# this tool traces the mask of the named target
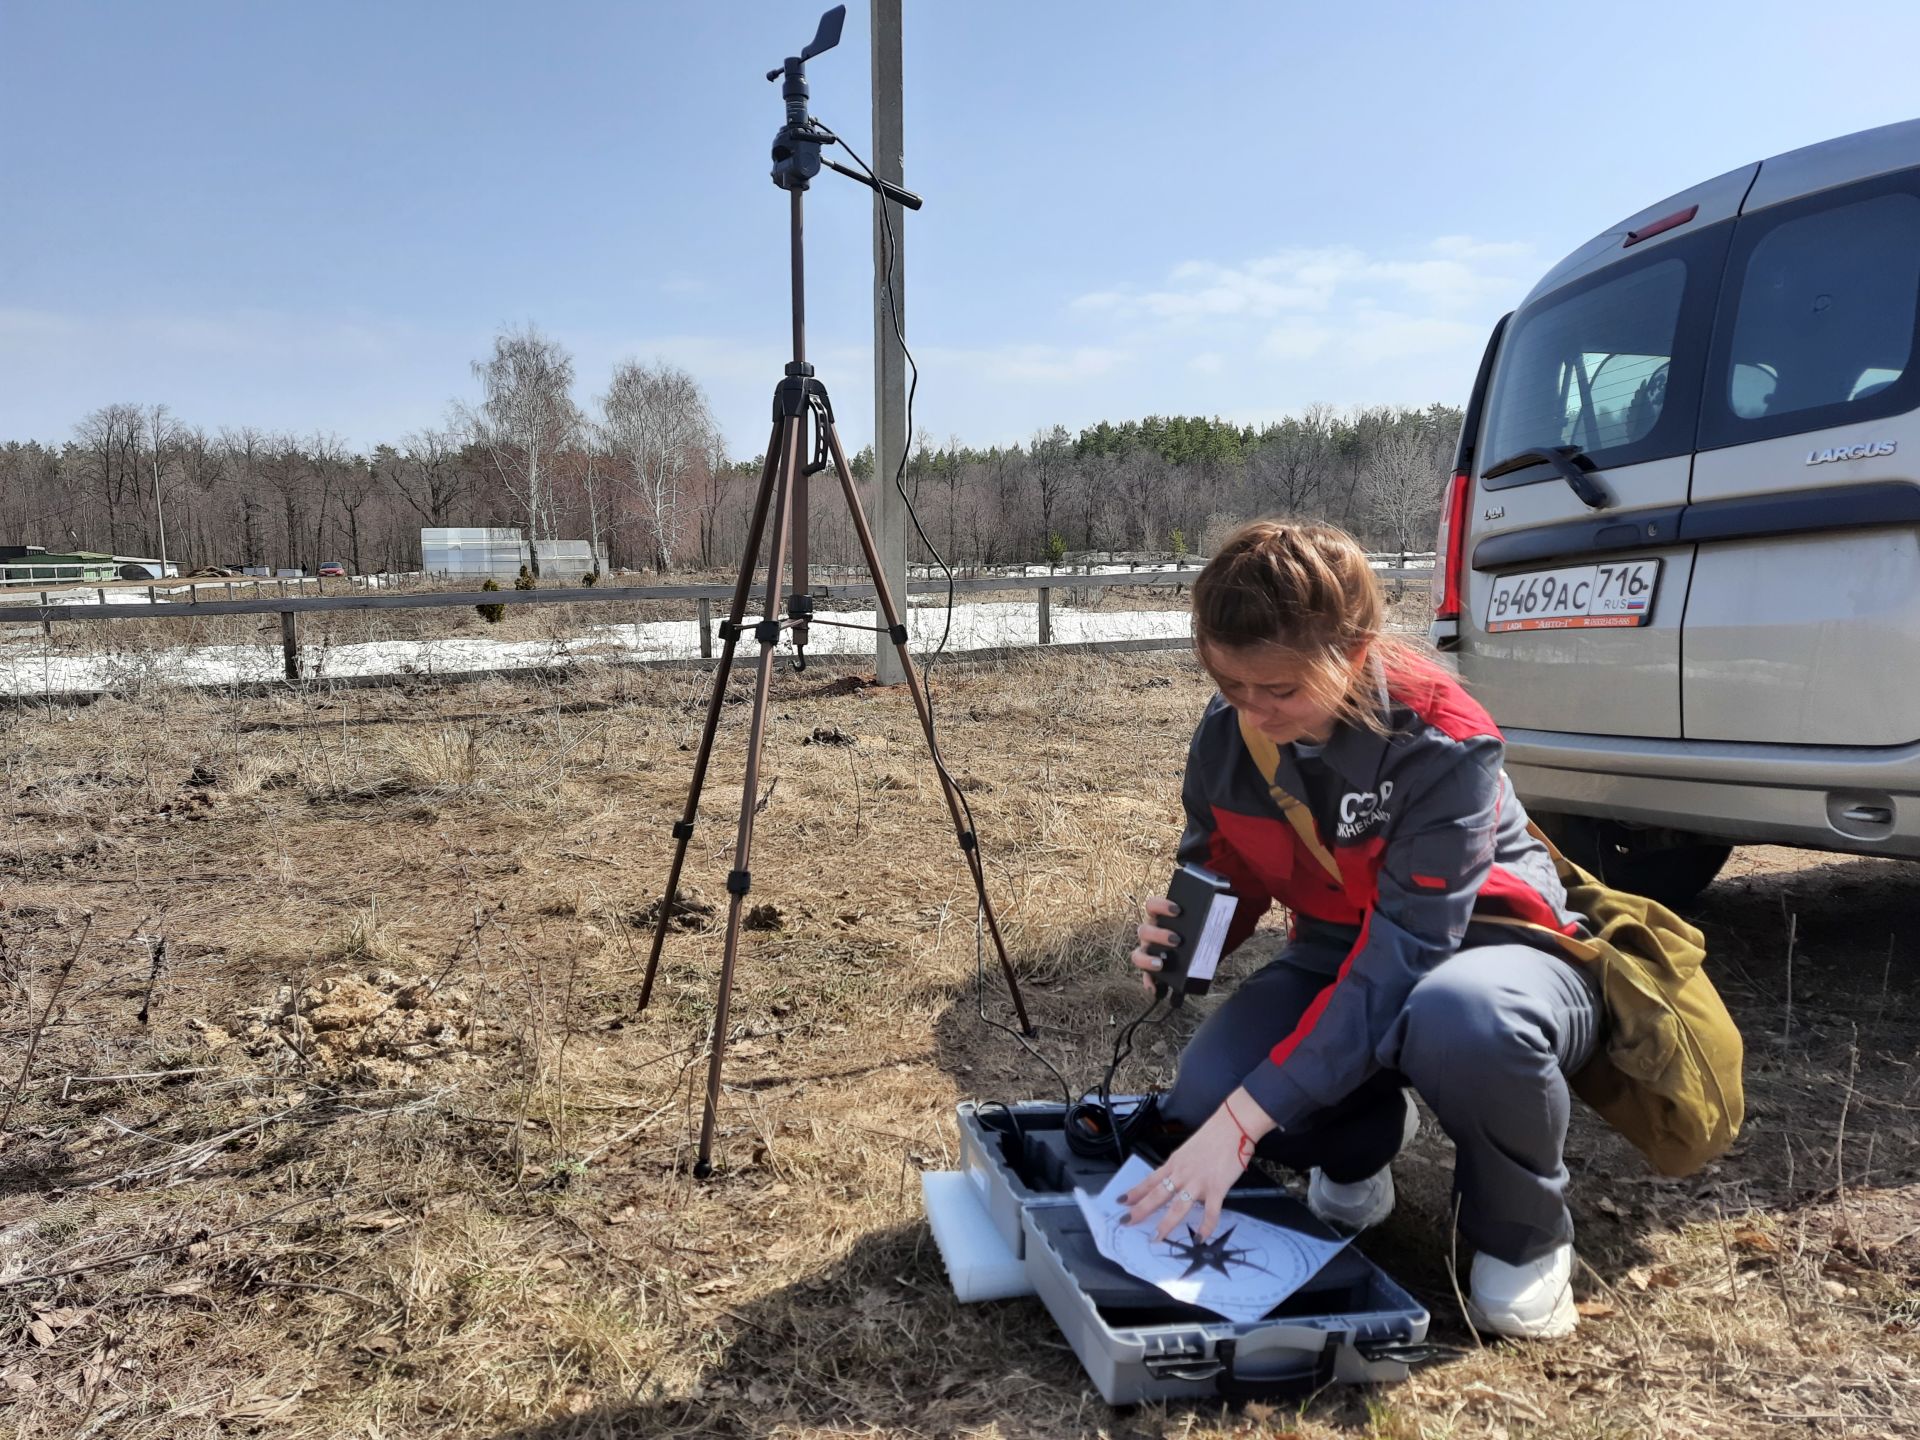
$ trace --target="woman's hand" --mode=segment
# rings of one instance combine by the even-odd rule
[[[1211,1238],[1229,1189],[1244,1171],[1252,1153],[1252,1143],[1272,1129],[1272,1122],[1243,1089],[1238,1090],[1159,1168],[1119,1198],[1129,1209],[1125,1222],[1137,1225],[1166,1207],[1154,1239],[1163,1240],[1199,1207],[1203,1216],[1192,1227],[1202,1240]]]
[[[1156,919],[1173,919],[1179,916],[1179,907],[1166,897],[1156,897],[1147,900],[1143,906],[1149,920],[1137,927],[1138,946],[1130,954],[1131,963],[1143,972],[1141,978],[1144,989],[1151,994],[1154,988],[1153,973],[1162,969],[1162,961],[1146,947],[1153,946],[1170,950],[1180,943],[1179,934],[1152,923]]]

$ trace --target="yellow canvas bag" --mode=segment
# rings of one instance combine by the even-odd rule
[[[1570,1080],[1573,1090],[1666,1175],[1688,1175],[1724,1153],[1736,1139],[1744,1117],[1743,1045],[1739,1030],[1705,971],[1706,946],[1701,931],[1653,900],[1609,888],[1563,856],[1537,828],[1529,827],[1551,853],[1572,909],[1587,918],[1589,938],[1562,942],[1591,952],[1578,958],[1597,969],[1608,1029],[1604,1048]]]
[[[1606,1023],[1604,1046],[1569,1080],[1574,1091],[1667,1176],[1691,1175],[1732,1146],[1744,1118],[1743,1043],[1735,1023],[1704,970],[1705,942],[1700,931],[1656,901],[1610,888],[1565,858],[1535,824],[1528,831],[1546,846],[1567,894],[1569,908],[1586,918],[1588,935],[1576,938],[1524,920],[1475,915],[1475,923],[1493,923],[1532,931],[1573,961],[1596,971]],[[1340,873],[1303,804],[1276,783],[1279,755],[1275,744],[1243,722],[1242,736],[1273,797],[1308,850],[1339,884]]]

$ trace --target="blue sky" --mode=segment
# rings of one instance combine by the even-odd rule
[[[1770,153],[1916,113],[1895,58],[1920,52],[1920,6],[1871,0],[1837,12],[1803,3],[1328,4],[906,0],[906,182],[928,201],[908,222],[908,332],[924,373],[916,424],[980,444],[1159,411],[1265,420],[1318,400],[1340,405],[1461,400],[1488,328],[1562,252],[1675,189]],[[0,0],[0,438],[64,439],[85,411],[110,401],[165,402],[187,423],[333,432],[359,447],[441,421],[450,400],[477,398],[469,367],[501,325],[533,321],[572,349],[588,406],[620,358],[669,359],[701,379],[736,455],[759,451],[787,343],[785,198],[767,179],[767,150],[782,109],[763,73],[812,35],[819,0],[237,3],[233,0]],[[828,174],[808,197],[811,346],[852,447],[870,436],[870,212],[866,191]],[[866,9],[854,0],[841,48],[811,62],[815,113],[865,151],[870,130]]]

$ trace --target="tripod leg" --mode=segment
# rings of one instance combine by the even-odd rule
[[[752,707],[734,868],[728,879],[730,902],[711,1048],[706,1100],[694,1173],[700,1179],[709,1175],[730,1009],[730,998],[737,957],[744,901],[750,887],[750,858],[758,794],[758,780],[769,689],[776,656],[774,640],[762,635]],[[775,624],[780,613],[781,584],[797,476],[805,463],[805,413],[784,420],[779,451],[779,478],[768,566],[763,624]]]
[[[803,464],[798,471],[794,490],[791,550],[793,573],[792,596],[810,611],[810,590],[808,530],[809,504],[807,467]],[[791,636],[796,652],[796,669],[803,669],[805,665],[805,648],[809,639],[809,626],[800,619],[791,629]]]
[[[889,627],[958,838],[975,885],[978,900],[999,959],[1021,1029],[1029,1038],[1035,1034],[989,898],[975,836],[967,825],[962,804],[947,773],[936,740],[930,706],[906,645],[904,630],[837,431],[831,421],[824,421],[822,428],[876,592],[878,603]]]
[[[687,802],[680,822],[674,827],[675,847],[636,1011],[644,1011],[649,1002],[693,830],[729,679],[740,625],[751,590],[777,467],[782,426],[775,422],[752,514],[744,555],[737,580],[694,769]]]

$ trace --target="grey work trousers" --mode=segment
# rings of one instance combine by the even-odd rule
[[[1456,1147],[1455,1191],[1460,1229],[1472,1246],[1511,1264],[1534,1259],[1572,1238],[1563,1150],[1571,1111],[1566,1077],[1586,1062],[1601,1037],[1601,1005],[1593,981],[1577,966],[1528,944],[1465,947],[1419,980],[1375,1057],[1382,1068],[1342,1100],[1261,1141],[1257,1154],[1297,1170],[1318,1165],[1333,1182],[1357,1182],[1387,1165],[1413,1130],[1408,1084],[1425,1100]],[[1332,982],[1347,948],[1339,939],[1301,935],[1276,959],[1241,983],[1200,1026],[1182,1053],[1177,1079],[1161,1111],[1176,1124],[1197,1128],[1288,1033],[1322,989]]]

